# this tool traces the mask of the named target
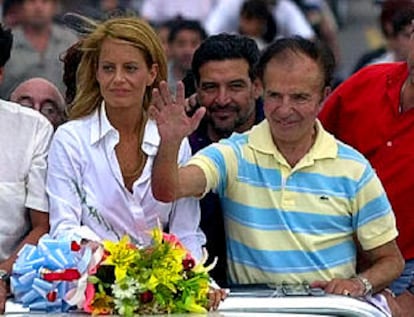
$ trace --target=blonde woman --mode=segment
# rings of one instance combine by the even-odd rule
[[[199,229],[200,215],[198,201],[192,198],[181,199],[171,203],[161,203],[154,199],[151,189],[150,175],[154,157],[157,152],[160,140],[156,124],[148,118],[147,109],[151,101],[151,93],[167,75],[166,60],[162,46],[152,28],[145,21],[132,17],[117,17],[95,25],[81,43],[82,58],[77,70],[77,93],[69,114],[69,120],[56,131],[51,147],[48,160],[47,190],[50,201],[50,214],[51,234],[56,237],[69,236],[94,241],[104,239],[117,240],[127,233],[136,243],[145,244],[149,242],[149,233],[160,221],[164,229],[176,234],[198,260],[201,256],[201,247],[205,242],[205,237]],[[181,145],[177,161],[182,165],[190,156],[190,148],[186,139]]]

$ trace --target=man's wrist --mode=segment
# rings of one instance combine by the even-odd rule
[[[362,291],[362,296],[372,295],[373,291],[373,286],[371,282],[365,277],[360,274],[359,274],[354,277],[355,281],[356,280],[361,284],[363,292]]]
[[[0,280],[3,281],[8,282],[10,278],[10,276],[9,272],[3,269],[0,269]]]

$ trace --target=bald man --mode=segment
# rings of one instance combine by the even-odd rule
[[[25,81],[18,85],[12,92],[9,100],[18,103],[22,105],[36,110],[43,114],[52,124],[55,129],[62,123],[65,121],[65,101],[63,96],[54,84],[43,78],[37,77]]]

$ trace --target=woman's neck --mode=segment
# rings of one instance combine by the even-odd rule
[[[107,108],[106,112],[108,119],[113,127],[122,135],[126,135],[137,134],[137,132],[144,123],[145,125],[145,117],[143,111],[140,109],[133,108],[127,109],[111,108]]]

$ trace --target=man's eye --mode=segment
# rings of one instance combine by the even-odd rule
[[[215,90],[216,88],[216,86],[210,85],[205,85],[207,86],[203,86],[202,89],[203,91],[207,92],[211,92]]]
[[[33,110],[34,106],[34,105],[30,103],[24,102],[20,102],[20,105],[28,108],[32,108]]]

